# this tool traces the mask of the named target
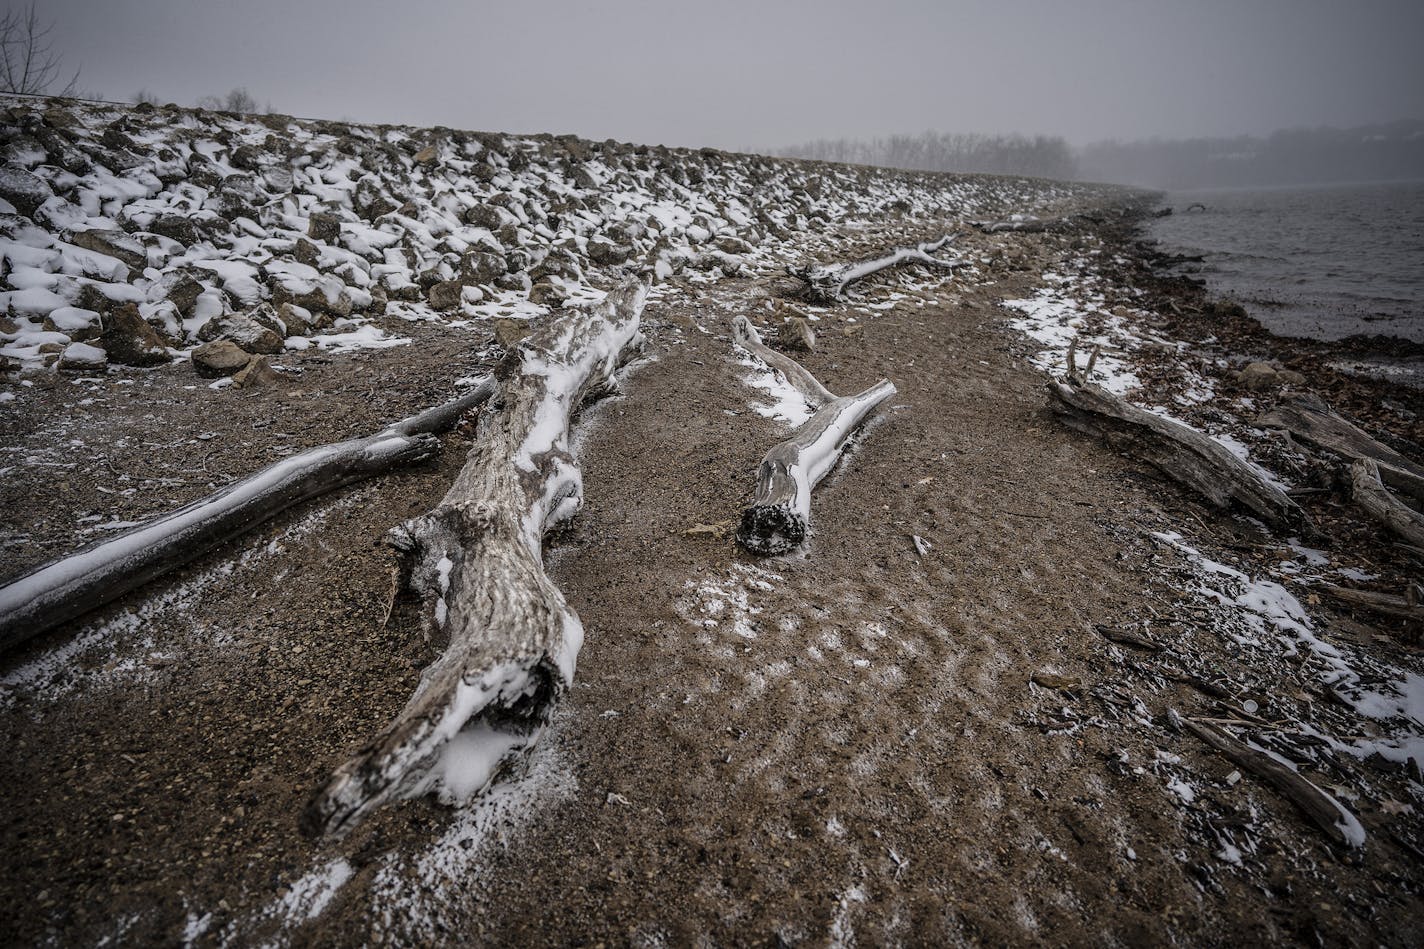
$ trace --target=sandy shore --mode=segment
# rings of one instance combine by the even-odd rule
[[[387,809],[343,842],[314,844],[296,833],[296,816],[317,781],[400,708],[432,653],[413,624],[381,625],[388,579],[382,532],[441,497],[473,433],[452,433],[439,460],[305,506],[135,596],[4,657],[1,727],[6,745],[0,926],[10,943],[556,945],[1291,942],[1415,945],[1424,934],[1421,876],[1420,673],[1417,632],[1338,613],[1309,590],[1322,577],[1390,587],[1419,568],[1327,490],[1302,497],[1322,536],[1289,539],[1209,508],[1144,465],[1063,427],[1047,413],[1043,375],[1068,333],[1103,341],[1105,378],[1246,450],[1294,486],[1313,488],[1326,472],[1250,423],[1281,392],[1237,390],[1232,377],[1245,359],[1276,359],[1338,408],[1418,452],[1419,394],[1334,372],[1325,353],[1270,338],[1148,267],[1116,207],[1067,233],[967,237],[953,276],[911,270],[871,282],[851,305],[815,311],[819,346],[804,361],[830,388],[851,392],[888,377],[900,390],[814,499],[815,536],[804,555],[759,562],[721,533],[748,499],[758,458],[787,428],[756,409],[755,368],[729,342],[732,316],[761,313],[795,286],[775,273],[659,286],[645,314],[648,357],[627,369],[623,394],[587,411],[579,429],[588,507],[549,545],[550,570],[588,629],[575,689],[543,742],[483,799],[455,811],[423,799]],[[6,474],[16,571],[87,539],[108,520],[139,520],[290,451],[368,430],[446,397],[457,380],[486,370],[497,352],[483,326],[454,335],[413,323],[418,345],[338,356],[294,355],[277,389],[209,391],[179,367],[92,382],[36,375],[44,412],[15,416],[8,434],[32,451],[69,442],[78,468],[16,467]],[[1281,796],[1172,725],[1173,712],[1227,722],[1334,795],[1369,835],[1363,849],[1334,846]],[[847,255],[935,233],[938,221],[843,235]],[[1342,696],[1353,683],[1389,708],[1370,717]]]

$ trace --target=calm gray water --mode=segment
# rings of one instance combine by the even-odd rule
[[[1176,212],[1153,222],[1149,230],[1166,251],[1206,256],[1199,273],[1213,292],[1238,300],[1268,329],[1278,334],[1332,340],[1355,334],[1381,334],[1424,342],[1424,181],[1400,183],[1257,189],[1203,190],[1168,194],[1164,202]],[[1194,201],[1205,205],[1205,211],[1184,211]]]

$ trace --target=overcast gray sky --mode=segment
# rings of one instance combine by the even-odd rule
[[[821,137],[862,137],[926,130],[1060,134],[1076,144],[1107,137],[1227,135],[1324,124],[1343,126],[1424,116],[1424,0],[967,0],[818,0],[636,0],[509,2],[473,0],[39,0],[40,14],[55,21],[56,50],[82,71],[81,86],[120,100],[142,88],[181,104],[240,85],[281,112],[310,116],[525,132],[552,131],[646,143],[765,148]]]

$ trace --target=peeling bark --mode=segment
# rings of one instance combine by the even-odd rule
[[[1100,437],[1118,449],[1142,458],[1176,481],[1190,487],[1217,506],[1226,508],[1234,500],[1274,526],[1304,532],[1311,529],[1307,515],[1288,495],[1215,440],[1190,427],[1138,408],[1097,385],[1076,383],[1071,377],[1048,382],[1051,409],[1070,427]]]
[[[760,463],[752,505],[744,510],[736,537],[744,548],[757,555],[778,555],[788,553],[803,544],[810,531],[810,499],[813,488],[835,467],[850,435],[874,409],[897,392],[887,379],[856,395],[839,397],[827,390],[812,374],[794,360],[765,346],[753,325],[744,317],[738,317],[733,325],[736,343],[777,371],[797,390],[816,411],[791,438],[773,447]]]
[[[1382,525],[1408,543],[1417,547],[1424,547],[1424,516],[1394,497],[1382,483],[1380,465],[1371,459],[1364,458],[1354,462],[1351,468],[1352,497],[1356,504]]]
[[[1331,411],[1322,400],[1312,395],[1294,399],[1275,408],[1260,419],[1260,425],[1287,430],[1293,437],[1352,462],[1368,458],[1378,465],[1381,481],[1419,501],[1424,501],[1424,468],[1373,438],[1352,423]]]
[[[633,280],[593,307],[559,313],[517,345],[498,370],[499,394],[482,412],[478,439],[454,484],[436,508],[394,529],[391,539],[400,559],[400,594],[418,603],[427,635],[446,644],[442,655],[426,669],[414,695],[383,732],[337,769],[311,799],[302,817],[302,828],[311,835],[341,835],[383,803],[436,789],[463,741],[479,743],[474,753],[490,756],[476,776],[464,778],[474,792],[489,782],[505,760],[536,740],[557,702],[571,684],[584,632],[578,617],[543,571],[542,542],[546,531],[573,516],[582,502],[582,477],[570,445],[570,424],[581,403],[615,389],[614,372],[639,340],[639,322],[647,287]]]
[[[107,603],[235,538],[299,503],[434,455],[440,445],[434,434],[450,429],[464,412],[484,403],[494,390],[493,381],[487,380],[460,398],[397,423],[369,437],[319,447],[291,456],[215,493],[122,534],[45,565],[0,588],[0,652]]]

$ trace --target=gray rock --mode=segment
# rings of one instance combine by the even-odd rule
[[[253,357],[229,339],[220,339],[203,344],[192,351],[191,358],[194,369],[201,377],[213,378],[231,375],[245,367]]]
[[[272,385],[280,381],[280,375],[273,370],[265,356],[252,356],[248,363],[233,375],[233,383],[238,388],[248,388]]]
[[[296,260],[300,263],[315,267],[319,261],[320,252],[315,244],[303,237],[299,237],[296,242],[293,253]]]
[[[71,233],[68,242],[88,250],[116,258],[126,264],[134,271],[141,272],[147,265],[148,261],[146,251],[138,241],[120,230],[90,229]]]
[[[166,364],[170,359],[167,346],[161,335],[141,317],[136,305],[129,303],[114,307],[110,312],[104,328],[103,339],[110,361],[123,365],[145,367]]]
[[[227,314],[210,320],[201,327],[198,333],[198,339],[211,341],[226,340],[231,341],[250,354],[274,354],[283,351],[283,337],[274,329],[248,314]]]
[[[479,285],[488,285],[508,271],[508,264],[505,257],[497,254],[485,252],[476,252],[465,255],[461,262],[461,273],[464,280],[469,283]]]
[[[313,240],[325,243],[334,243],[339,239],[340,231],[340,219],[336,215],[325,212],[315,212],[309,217],[308,236]]]
[[[1276,370],[1268,364],[1263,362],[1254,362],[1249,364],[1236,375],[1237,383],[1252,391],[1262,391],[1278,387],[1281,383]]]
[[[446,280],[434,284],[427,290],[427,298],[429,303],[434,309],[443,311],[456,309],[460,307],[463,284],[458,280]]]
[[[48,183],[21,167],[14,165],[0,166],[0,196],[13,205],[20,214],[31,217],[40,206],[54,194]]]
[[[627,261],[632,254],[632,249],[601,236],[597,236],[587,242],[587,256],[594,262],[600,265],[607,266],[619,265]]]
[[[556,308],[562,307],[567,300],[567,296],[562,289],[549,282],[538,282],[531,287],[528,294],[529,301],[534,304]]]

